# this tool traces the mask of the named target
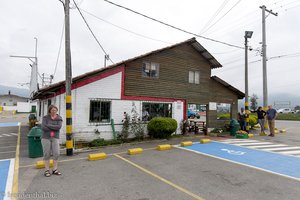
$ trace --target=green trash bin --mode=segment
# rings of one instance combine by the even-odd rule
[[[33,127],[30,131],[28,135],[27,134],[28,140],[28,147],[29,157],[32,158],[42,157],[43,155],[43,151],[41,141],[42,133],[42,129],[39,127]]]
[[[230,122],[230,134],[231,136],[235,136],[237,131],[240,129],[240,125],[238,121],[236,119],[232,119]]]

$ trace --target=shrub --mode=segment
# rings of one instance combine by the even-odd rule
[[[131,112],[132,116],[130,127],[130,132],[134,134],[136,139],[139,140],[143,140],[144,138],[145,133],[144,132],[145,125],[142,120],[141,122],[138,112],[137,114],[137,109],[134,102],[132,104],[132,108]]]
[[[97,147],[111,145],[117,144],[121,144],[123,142],[119,140],[105,140],[102,138],[98,138],[100,139],[96,139],[90,142],[89,145],[91,147]]]
[[[249,127],[250,125],[252,129],[258,122],[257,116],[255,115],[251,115],[250,113],[249,118]]]
[[[230,118],[230,114],[226,113],[228,114],[222,114],[218,115],[218,119],[225,120],[229,120]]]
[[[156,117],[152,119],[151,119],[147,126],[148,132],[150,137],[157,138],[169,138],[173,132],[175,132],[177,128],[177,122],[175,119],[164,117]]]
[[[124,119],[122,120],[123,124],[121,134],[120,132],[117,136],[117,139],[119,139],[123,141],[126,141],[128,139],[129,133],[129,127],[130,117],[125,111],[124,113]]]

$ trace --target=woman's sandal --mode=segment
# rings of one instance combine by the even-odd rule
[[[61,175],[61,171],[60,173],[57,169],[53,171],[52,174],[57,175]]]
[[[49,170],[46,170],[44,173],[45,178],[46,177],[50,177],[51,175]]]

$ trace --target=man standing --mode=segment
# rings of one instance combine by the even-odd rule
[[[267,114],[267,118],[270,131],[270,132],[269,136],[274,137],[275,135],[274,136],[275,128],[275,120],[277,116],[277,111],[271,107],[273,106],[271,105],[268,106]]]

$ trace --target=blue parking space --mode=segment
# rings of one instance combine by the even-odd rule
[[[0,123],[0,127],[11,127],[18,126],[21,124],[18,122],[9,122],[7,123]]]
[[[184,149],[198,153],[203,154],[236,163],[260,169],[266,171],[295,179],[300,180],[300,158],[289,156],[287,156],[275,153],[268,152],[242,147],[216,142],[212,142],[207,144],[200,144],[198,143],[191,146],[183,147],[178,147]]]
[[[10,160],[0,160],[0,196],[0,200],[6,199],[5,198],[5,196],[11,193],[13,176],[14,160],[12,159],[8,159]]]

